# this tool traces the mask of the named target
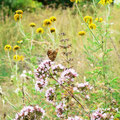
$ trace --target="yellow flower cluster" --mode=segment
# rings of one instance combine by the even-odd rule
[[[51,22],[55,22],[56,21],[56,17],[52,16],[52,17],[49,18],[51,19],[45,19],[43,22],[43,26],[49,26],[53,23]]]
[[[51,18],[50,16],[50,21],[53,22],[57,21],[56,20],[56,17],[52,16]]]
[[[102,22],[103,20],[103,18],[99,17],[101,18],[98,18],[94,19],[98,22]]]
[[[70,2],[76,2],[77,3],[81,1],[79,0],[70,0]]]
[[[24,61],[24,56],[20,55],[22,56],[16,55],[14,55],[13,58],[15,61]]]
[[[50,32],[53,33],[55,32],[55,28],[50,28]]]
[[[22,19],[23,11],[22,10],[18,10],[15,12],[14,19],[16,21],[20,21],[18,20]]]
[[[37,28],[36,33],[44,33],[44,32],[43,28]]]
[[[93,18],[90,16],[85,16],[84,19],[85,22],[88,23],[90,29],[96,29],[96,26],[93,22]]]
[[[100,0],[99,3],[100,4],[104,5],[109,4],[110,4],[114,1],[112,0]]]
[[[50,19],[45,19],[43,22],[43,26],[50,26],[52,23]]]
[[[21,48],[17,45],[16,44],[13,48],[13,51],[16,51],[20,49]]]
[[[11,45],[5,45],[4,50],[6,51],[10,51],[12,49]]]
[[[81,31],[77,34],[81,36],[82,36],[86,34],[85,31]]]
[[[37,25],[34,23],[30,23],[29,26],[31,27],[35,27]]]
[[[94,23],[90,23],[92,24],[89,24],[89,28],[92,29],[96,29],[96,25]]]
[[[17,41],[18,44],[22,44],[23,42],[23,40],[21,40]]]
[[[85,22],[89,24],[91,24],[93,22],[93,18],[90,16],[85,16],[84,19]]]
[[[12,48],[10,45],[5,45],[4,50],[6,51],[10,51]],[[13,47],[13,51],[16,51],[20,49],[21,48],[17,45],[16,45]]]

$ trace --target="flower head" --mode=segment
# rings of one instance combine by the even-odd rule
[[[65,108],[65,104],[64,103],[60,103],[60,104],[56,106],[56,112],[58,117],[61,118],[63,117],[63,115]]]
[[[37,28],[36,33],[44,33],[44,32],[43,28]]]
[[[51,24],[51,20],[49,19],[45,19],[43,22],[43,26],[50,26]]]
[[[14,16],[14,20],[16,21],[20,21],[18,20],[22,19],[22,14],[15,14]]]
[[[53,63],[49,60],[44,60],[46,61],[43,61],[35,71],[36,78],[39,79],[47,79],[45,78],[49,77],[49,71],[52,64]]]
[[[4,49],[5,51],[9,51],[13,48],[9,45],[5,45]]]
[[[50,28],[50,32],[53,33],[55,32],[55,28]]]
[[[14,55],[13,58],[15,61],[19,61],[20,60],[20,56],[18,55]]]
[[[18,10],[14,12],[17,14],[23,14],[23,11],[22,10]]]
[[[21,40],[17,41],[18,44],[22,44],[23,42],[23,40]]]
[[[29,26],[31,27],[35,27],[37,25],[34,23],[30,23]]]
[[[99,3],[100,4],[104,5],[109,4],[110,4],[114,1],[112,0],[100,0]]]
[[[17,45],[16,44],[13,48],[13,51],[16,51],[20,49],[21,48]]]
[[[68,117],[68,119],[66,120],[84,120],[80,118],[81,117],[76,116],[74,117]]]
[[[35,106],[27,106],[23,108],[20,112],[16,114],[16,116],[14,120],[29,120],[27,119],[33,120],[31,119],[37,120],[37,119],[41,120],[41,118],[43,118],[45,114],[45,111],[42,109],[44,108],[42,108],[37,105]]]
[[[55,95],[55,90],[53,88],[49,88],[46,92],[46,98],[48,102],[53,103],[53,102]]]
[[[90,25],[89,23],[89,28],[92,29],[96,29],[96,25],[92,23]]]
[[[21,62],[22,61],[24,61],[24,56],[22,54],[20,57]]]
[[[81,1],[79,0],[70,0],[70,2],[76,2],[77,3]]]
[[[99,17],[101,18],[98,18],[94,19],[98,22],[102,22],[103,20],[103,18]]]
[[[36,81],[35,88],[37,91],[42,92],[43,88],[47,85],[47,80],[39,79],[40,80]]]
[[[50,16],[50,21],[53,22],[57,21],[56,20],[56,17],[52,16],[51,18]]]
[[[57,75],[58,72],[63,72],[65,69],[65,67],[60,64],[52,66],[52,69],[53,75]]]
[[[91,24],[93,20],[94,19],[90,16],[85,16],[84,19],[85,22],[89,24]]]
[[[85,31],[81,31],[77,34],[81,36],[82,36],[86,34]]]
[[[72,69],[68,69],[64,71],[61,73],[61,76],[58,81],[61,85],[62,84],[65,82],[69,82],[68,83],[75,80],[73,79],[79,75],[74,71],[76,70]]]

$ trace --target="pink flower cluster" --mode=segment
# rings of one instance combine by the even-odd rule
[[[100,120],[104,119],[107,120],[105,119],[113,120],[114,118],[114,116],[109,112],[108,114],[105,110],[99,109],[96,110],[96,111],[92,113],[91,118],[91,120]]]
[[[46,92],[46,98],[48,102],[53,103],[53,100],[55,96],[55,90],[53,88],[49,88]]]
[[[37,80],[35,85],[35,89],[40,92],[42,92],[42,90],[46,87],[48,83],[47,80],[39,79],[41,80]]]
[[[93,87],[90,86],[88,82],[83,82],[85,83],[79,83],[77,86],[78,88],[83,90],[86,89],[90,89],[90,91]]]
[[[58,103],[60,104],[56,106],[56,111],[57,115],[59,118],[63,118],[63,114],[65,110],[65,104],[63,103]]]
[[[82,120],[80,117],[76,116],[74,117],[68,117],[68,119],[66,120]]]
[[[65,82],[69,83],[70,82],[75,80],[73,79],[79,75],[74,71],[76,70],[73,69],[67,69],[61,73],[61,76],[58,81],[61,85],[62,84]]]
[[[65,67],[60,64],[52,66],[52,69],[53,75],[57,75],[59,71],[60,72],[63,72],[65,68]]]
[[[21,113],[17,113],[15,119],[13,120],[24,120],[31,119],[36,120],[38,117],[40,119],[44,117],[45,113],[45,111],[37,105],[35,106],[28,106],[23,108],[20,112]]]
[[[46,79],[44,78],[49,77],[49,71],[51,67],[52,63],[50,60],[47,60],[43,61],[35,71],[36,78],[39,79]]]
[[[52,63],[50,60],[46,60],[44,61],[43,61],[35,71],[35,75],[37,79],[35,86],[35,88],[36,90],[41,92],[45,86],[46,86],[48,82],[47,83],[47,79],[49,76],[49,71],[51,67]]]

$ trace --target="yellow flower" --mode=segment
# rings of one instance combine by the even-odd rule
[[[91,24],[93,20],[94,19],[90,16],[85,16],[84,19],[85,22],[89,24]]]
[[[114,120],[120,120],[119,118],[115,118]]]
[[[18,10],[14,12],[17,14],[23,14],[23,11],[22,10]]]
[[[20,49],[21,48],[17,45],[16,44],[13,48],[13,51],[16,51]]]
[[[55,32],[55,28],[50,28],[50,32],[52,33]]]
[[[20,21],[18,20],[22,19],[22,14],[15,14],[14,16],[14,20],[16,21]]]
[[[106,4],[110,4],[114,1],[112,0],[100,0],[99,3],[100,4],[104,5]]]
[[[50,17],[51,22],[55,22],[56,21],[56,17],[52,16],[53,17]]]
[[[31,27],[35,27],[37,25],[34,23],[30,23],[29,26]]]
[[[51,24],[51,20],[47,19],[46,18],[43,22],[43,26],[50,26]]]
[[[76,2],[77,3],[81,1],[79,0],[70,0],[70,2]]]
[[[44,32],[43,28],[38,28],[36,31],[36,33],[44,33]]]
[[[4,50],[6,51],[10,51],[12,47],[9,45],[5,45]]]
[[[22,61],[24,61],[24,56],[22,54],[20,57],[21,62]]]
[[[75,2],[75,0],[70,0],[70,2]]]
[[[85,35],[86,34],[85,31],[80,31],[78,34],[81,36]]]
[[[89,28],[92,29],[96,29],[96,25],[92,23],[90,25],[89,23]]]
[[[23,42],[23,40],[21,40],[16,42],[19,44],[22,44]]]
[[[15,61],[19,61],[20,60],[20,56],[18,55],[14,55],[13,58]]]
[[[94,19],[98,22],[102,22],[103,20],[103,18],[99,17],[101,18],[98,18]]]

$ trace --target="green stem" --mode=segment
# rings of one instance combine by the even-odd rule
[[[16,81],[17,79],[17,66],[18,68],[17,63],[18,61],[16,59]],[[16,58],[17,56],[17,50],[16,52]],[[18,58],[17,57],[17,59],[18,59]]]
[[[12,65],[9,52],[8,50],[8,58],[10,63],[11,71],[12,69]]]
[[[33,36],[34,34],[33,29],[32,27],[31,39],[31,44],[30,53],[31,55],[32,48]]]

